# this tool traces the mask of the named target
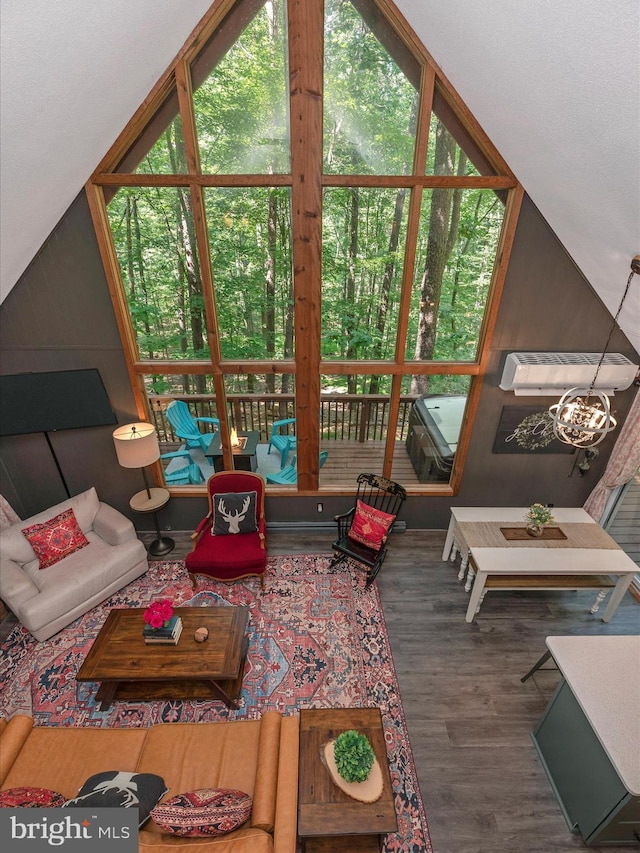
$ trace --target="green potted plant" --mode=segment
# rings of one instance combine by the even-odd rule
[[[349,796],[362,802],[371,803],[379,799],[383,791],[383,778],[381,768],[371,744],[366,735],[353,730],[347,730],[323,745],[321,749],[321,757],[334,783]]]
[[[365,735],[353,730],[348,730],[339,735],[334,742],[334,756],[337,769],[341,777],[348,783],[357,783],[366,781],[375,760],[375,754],[369,741]]]
[[[533,536],[542,536],[543,531],[545,526],[553,522],[554,518],[550,509],[540,503],[534,503],[529,508],[525,516],[527,523],[527,532]]]

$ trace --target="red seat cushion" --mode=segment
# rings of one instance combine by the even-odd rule
[[[233,536],[212,536],[208,527],[200,536],[195,550],[187,555],[185,561],[188,572],[194,573],[210,574],[222,579],[236,577],[249,572],[262,573],[266,565],[266,551],[259,533],[240,534]]]
[[[348,537],[375,550],[380,550],[388,532],[396,516],[374,508],[358,500],[352,524],[348,533]]]

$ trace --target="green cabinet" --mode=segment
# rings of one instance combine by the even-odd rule
[[[534,743],[571,831],[579,831],[588,846],[627,845],[640,847],[640,798],[631,794],[619,776],[568,684],[564,679],[556,691],[532,736]]]

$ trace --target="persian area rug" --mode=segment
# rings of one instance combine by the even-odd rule
[[[2,645],[0,712],[8,718],[19,712],[31,715],[38,725],[101,727],[146,726],[161,722],[198,722],[255,718],[271,708],[290,715],[302,708],[378,706],[381,710],[400,831],[386,836],[384,853],[428,853],[432,850],[377,584],[365,589],[363,573],[344,564],[334,569],[329,568],[330,557],[304,555],[269,558],[262,592],[257,577],[226,585],[200,577],[194,592],[183,562],[152,562],[148,572],[46,642],[39,643],[19,624]],[[157,598],[170,598],[175,606],[242,605],[250,607],[249,648],[239,709],[234,711],[218,701],[156,701],[140,703],[117,701],[105,712],[96,707],[97,682],[77,683],[75,676],[111,608],[144,607]]]

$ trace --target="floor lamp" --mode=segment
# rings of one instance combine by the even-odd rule
[[[137,493],[130,499],[130,506],[134,511],[153,513],[157,539],[148,546],[148,552],[154,556],[163,556],[172,551],[175,546],[174,540],[168,537],[162,537],[156,512],[168,502],[170,494],[166,488],[150,487],[145,467],[157,461],[161,456],[156,431],[152,424],[139,422],[119,427],[113,433],[114,443],[119,464],[126,468],[141,468],[146,489]]]

